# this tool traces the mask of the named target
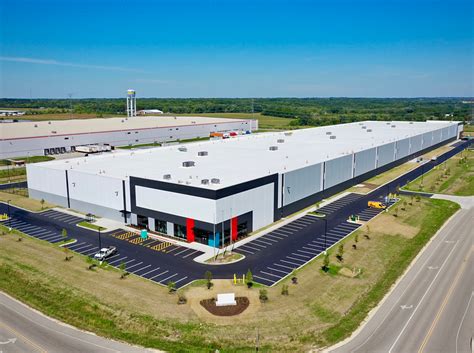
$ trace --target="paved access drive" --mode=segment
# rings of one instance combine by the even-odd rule
[[[134,353],[143,353],[152,351],[139,347],[131,346],[127,344],[109,340],[89,333],[84,332],[53,320],[33,310],[0,292],[0,352],[9,353],[23,353],[27,352],[44,353],[46,352],[51,353],[82,353],[86,352],[91,353],[111,353],[115,352]]]
[[[474,247],[474,208],[460,210],[433,240],[373,316],[356,336],[344,346],[330,350],[334,352],[459,352],[472,353],[472,338],[474,331]]]

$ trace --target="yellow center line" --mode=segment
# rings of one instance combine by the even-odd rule
[[[455,288],[459,279],[463,273],[465,269],[470,257],[472,253],[472,247],[462,265],[459,269],[456,275],[455,279],[451,285],[449,290],[445,297],[439,310],[438,311],[436,316],[422,343],[417,353],[422,353],[434,330],[447,304],[451,295]]]
[[[31,340],[27,338],[23,335],[11,327],[6,324],[2,322],[0,322],[0,327],[4,327],[7,331],[9,331],[15,335],[17,336],[28,344],[30,345],[36,350],[42,353],[47,353],[47,351],[37,344]]]

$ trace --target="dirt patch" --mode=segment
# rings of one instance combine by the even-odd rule
[[[390,235],[400,235],[404,237],[409,239],[413,237],[417,234],[420,229],[417,227],[409,225],[405,223],[400,222],[397,217],[391,215],[387,217],[378,217],[372,220],[369,224],[371,231],[378,233]]]
[[[201,300],[200,303],[207,311],[214,315],[219,316],[234,316],[240,314],[248,308],[249,304],[249,299],[246,297],[236,297],[235,299],[237,304],[229,306],[217,306],[214,298],[210,299]]]

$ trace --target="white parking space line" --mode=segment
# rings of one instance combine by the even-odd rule
[[[291,235],[294,233],[292,232],[291,231],[280,228],[279,228],[275,230],[270,233],[280,232],[278,233],[283,233],[287,234],[288,235],[286,236]]]
[[[35,229],[39,229],[35,226],[27,225],[19,227],[16,227],[22,231],[27,231]]]
[[[291,230],[298,231],[304,228],[292,225],[292,223],[291,223],[289,224],[288,224],[283,227],[288,228]]]
[[[181,251],[174,254],[174,256],[176,256],[182,253],[186,252],[193,249],[188,248],[185,248],[185,249]]]
[[[77,247],[73,249],[71,248],[72,250],[76,251],[89,248],[92,247],[93,247],[95,246],[91,244],[87,244],[80,247]]]
[[[299,250],[296,251],[303,253],[304,254],[308,254],[313,256],[317,253],[313,252],[311,252],[299,249]]]
[[[283,270],[276,269],[269,267],[266,268],[269,269],[269,270],[279,272],[284,274],[285,275],[286,275],[290,272],[281,271]]]
[[[188,276],[186,276],[180,279],[175,281],[175,285],[176,284],[188,278]]]
[[[82,254],[86,256],[90,256],[92,254],[96,253],[99,249],[100,248],[96,247],[92,249],[88,249],[88,250],[84,252],[79,252]]]
[[[253,241],[248,243],[243,246],[246,246],[252,248],[254,246],[256,246],[260,248],[265,248],[267,247],[263,245],[255,242],[255,240]]]
[[[32,231],[28,234],[36,236],[44,233],[45,235],[46,231],[44,229],[38,228],[37,230],[33,231]]]
[[[108,257],[107,261],[110,265],[110,260],[111,260],[119,256],[119,254],[116,254],[110,257]]]
[[[263,240],[261,239],[268,241],[270,241],[274,243],[278,243],[278,240],[272,239],[267,236],[269,235],[263,235],[263,236],[259,238],[259,240]],[[271,243],[268,245],[272,245]]]
[[[242,246],[239,246],[239,247],[234,250],[240,250],[247,253],[254,254],[256,253],[249,251],[242,248]]]
[[[61,237],[60,235],[51,233],[52,234],[46,235],[48,236],[36,237],[41,240],[49,241],[56,238]]]
[[[292,252],[294,253],[291,253],[292,256],[296,256],[301,257],[306,259],[310,259],[311,257],[312,256],[304,255],[296,253]]]
[[[117,263],[128,258],[126,255],[125,257],[123,257],[119,259],[115,260],[111,262],[108,263],[111,265],[115,263]]]
[[[162,282],[163,280],[163,282],[172,278],[173,277],[177,276],[179,274],[177,273],[174,274],[161,280],[160,282]]]
[[[151,265],[147,265],[147,266],[140,268],[139,269],[132,272],[130,273],[136,274],[136,273],[148,268],[152,266]]]
[[[344,233],[342,234],[335,235],[331,234],[329,234],[325,237],[328,239],[339,240],[348,234],[349,233]]]
[[[174,248],[170,250],[166,249],[168,254],[180,248],[180,246],[173,245],[174,247]]]
[[[126,265],[129,263],[136,261],[134,260],[136,259],[133,259],[129,260],[123,263]],[[125,269],[128,271],[128,268]]]
[[[271,234],[272,236],[276,235],[281,236],[286,238],[293,233],[289,234],[286,234],[281,232],[277,230],[278,231],[274,231],[268,234]]]
[[[283,277],[284,276],[279,275],[275,275],[264,271],[260,271],[260,273],[264,273],[263,274],[278,278],[279,279]]]
[[[253,276],[253,277],[266,281],[272,284],[276,282],[275,281],[270,279],[267,279],[267,278],[256,275]]]
[[[319,251],[324,248],[324,243],[320,243],[322,244],[314,245],[310,244],[306,244],[303,248],[311,250],[315,250]]]
[[[154,269],[149,271],[145,273],[140,275],[141,276],[143,277],[144,276],[151,273],[156,271],[160,269],[160,267],[156,267],[158,268],[154,268]]]
[[[278,240],[283,240],[284,238],[277,236],[271,233],[267,234],[263,237],[273,238],[280,239]]]
[[[296,266],[295,268],[299,267],[301,264],[296,263],[285,260],[280,260],[281,262],[288,263],[288,264]]]
[[[286,256],[286,258],[287,258],[294,261],[300,261],[302,263],[306,263],[306,260],[301,259],[299,258],[295,258],[291,256]],[[284,261],[283,259],[282,261]]]
[[[187,258],[187,257],[192,255],[198,252],[200,250],[196,250],[184,256],[181,257],[183,258]]]
[[[69,247],[67,247],[71,250],[75,249],[73,248],[79,246],[80,246],[87,243],[83,242],[79,242],[81,243],[76,243],[72,245]]]
[[[258,239],[254,239],[252,242],[252,243],[256,243],[257,245],[260,244],[264,244],[270,246],[274,245],[273,244],[269,242],[264,241],[259,238]]]
[[[161,273],[149,278],[150,280],[154,280],[153,279],[169,272],[167,269],[166,271],[162,272]]]
[[[127,270],[127,271],[134,267],[138,266],[144,263],[142,262],[138,262],[140,263],[137,263],[133,265],[128,267]]]
[[[277,266],[288,269],[292,271],[294,270],[294,267],[291,267],[275,263],[272,265]]]

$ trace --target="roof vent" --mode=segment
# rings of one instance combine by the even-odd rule
[[[290,131],[286,132],[283,134],[286,136],[291,136],[293,133]]]
[[[336,139],[336,137],[337,136],[333,135],[328,138],[332,139]]]
[[[362,129],[367,129],[367,127],[366,126],[362,126]]]
[[[285,140],[283,139],[277,139],[277,143],[284,143]]]
[[[278,150],[278,146],[270,146],[269,149],[270,151],[274,151]]]
[[[397,126],[395,125],[391,125],[392,128],[395,128]]]
[[[182,166],[185,167],[191,167],[195,166],[195,162],[193,161],[186,161],[182,163]]]
[[[163,177],[164,180],[170,180],[171,178],[171,174],[164,174]]]
[[[410,120],[409,124],[413,124],[412,120],[411,122]]]
[[[48,124],[51,124],[51,121],[48,121]]]
[[[210,184],[209,183],[209,179],[202,179],[201,182],[201,184],[206,185]]]
[[[179,147],[178,150],[182,152],[186,152],[187,150],[187,148],[185,147]]]
[[[220,184],[220,179],[218,178],[212,178],[211,181],[212,184]]]
[[[198,156],[208,156],[208,151],[199,151],[198,154]]]
[[[369,132],[372,132],[372,129],[368,129],[365,131]]]
[[[332,135],[332,132],[331,131],[327,131],[326,134],[327,135]]]

